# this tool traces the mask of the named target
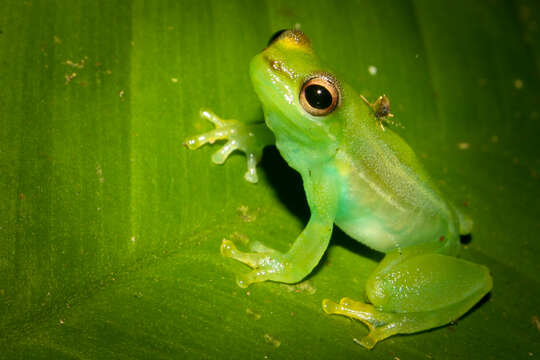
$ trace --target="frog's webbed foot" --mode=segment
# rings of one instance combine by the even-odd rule
[[[254,183],[258,181],[256,166],[262,155],[262,151],[265,146],[273,143],[274,140],[273,135],[264,123],[248,124],[235,120],[226,120],[222,119],[212,112],[208,110],[203,110],[199,113],[202,118],[212,122],[215,126],[214,130],[201,134],[189,137],[185,140],[184,145],[192,150],[196,149],[208,143],[212,145],[215,141],[222,140],[228,141],[216,152],[212,156],[212,161],[217,164],[223,164],[232,152],[236,150],[242,151],[246,154],[247,160],[247,171],[243,177],[248,181]]]
[[[328,314],[337,314],[342,315],[359,320],[367,326],[369,330],[369,334],[358,341],[357,342],[368,349],[372,349],[378,341],[382,340],[399,332],[399,319],[393,319],[394,314],[381,312],[375,309],[373,305],[355,301],[349,298],[342,298],[338,304],[328,299],[324,299],[322,305],[324,311]]]
[[[238,250],[233,242],[229,240],[223,239],[220,249],[221,253],[224,257],[232,258],[245,264],[254,269],[250,273],[237,275],[237,285],[246,289],[250,284],[269,280],[287,282],[291,282],[287,277],[284,270],[288,266],[283,254],[260,243],[256,242],[251,245],[252,252],[245,252]]]

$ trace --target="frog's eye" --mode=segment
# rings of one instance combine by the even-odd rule
[[[300,103],[305,110],[312,115],[317,116],[321,116],[329,114],[334,110],[338,103],[339,94],[334,84],[324,77],[317,77],[309,80],[304,84],[300,93]]]
[[[283,32],[287,31],[285,28],[274,33],[269,40],[267,44],[267,47],[271,45]]]

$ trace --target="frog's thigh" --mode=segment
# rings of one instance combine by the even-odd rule
[[[371,275],[366,286],[366,293],[370,301],[379,311],[394,313],[417,313],[417,321],[413,321],[399,332],[414,332],[445,324],[460,317],[485,295],[492,288],[492,279],[488,269],[484,266],[476,264],[450,256],[432,253],[413,256],[399,261],[399,254],[388,254],[389,261],[383,260]]]

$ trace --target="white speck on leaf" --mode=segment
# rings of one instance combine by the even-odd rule
[[[368,71],[372,76],[373,74],[373,76],[377,74],[377,68],[374,66],[372,65],[368,67]]]

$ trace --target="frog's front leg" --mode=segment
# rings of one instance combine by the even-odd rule
[[[253,268],[251,272],[237,277],[237,284],[241,287],[246,287],[253,283],[260,282],[267,280],[288,283],[295,283],[300,281],[308,275],[318,263],[326,250],[331,236],[336,210],[339,187],[332,176],[327,176],[324,169],[318,170],[312,169],[308,178],[304,177],[304,185],[311,212],[311,217],[306,227],[298,237],[288,252],[282,253],[256,242],[251,247],[252,252],[240,252],[230,240],[223,240],[221,247],[221,252],[223,256],[235,259]]]
[[[213,144],[217,140],[228,140],[222,148],[213,154],[212,161],[217,164],[223,164],[231,153],[236,150],[242,151],[246,154],[247,160],[247,171],[244,176],[247,181],[254,183],[258,181],[256,166],[262,156],[262,151],[265,146],[274,144],[275,141],[273,133],[267,128],[264,122],[256,123],[244,123],[237,120],[226,120],[222,119],[212,112],[208,110],[201,110],[200,115],[203,118],[211,122],[215,125],[215,129],[208,132],[190,137],[186,139],[184,145],[192,150],[196,149],[207,143]]]
[[[237,249],[233,242],[227,240],[223,240],[220,249],[223,256],[232,258],[245,264],[254,269],[251,272],[237,276],[237,284],[244,288],[253,283],[261,282],[269,280],[286,283],[295,283],[300,281],[308,275],[317,264],[327,248],[332,231],[333,224],[332,220],[324,220],[312,217],[304,230],[296,240],[291,249],[286,253],[282,253],[276,250],[265,247],[257,246],[261,252],[243,252]]]
[[[342,315],[359,320],[368,326],[370,333],[360,340],[360,344],[370,349],[379,341],[398,333],[413,333],[441,326],[458,319],[492,289],[492,279],[488,269],[484,266],[450,256],[437,253],[419,253],[415,250],[389,253],[371,275],[366,286],[366,294],[371,304],[355,301],[344,297],[338,304],[326,299],[322,302],[325,313]]]

